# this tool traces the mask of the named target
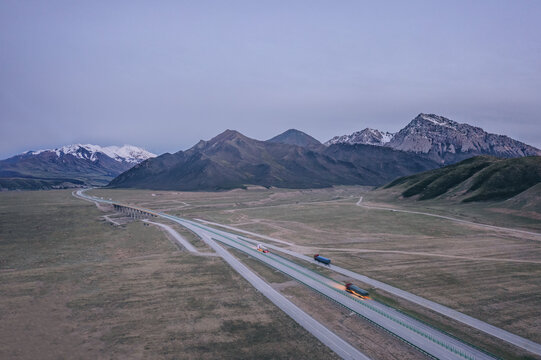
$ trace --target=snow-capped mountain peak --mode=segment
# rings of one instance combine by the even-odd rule
[[[427,114],[421,113],[413,120],[417,124],[427,124],[446,127],[452,129],[457,129],[458,123],[445,117],[433,114]]]
[[[363,130],[355,132],[349,135],[336,136],[331,139],[324,144],[328,146],[333,144],[337,144],[344,143],[353,145],[354,144],[363,144],[370,145],[383,146],[390,141],[394,137],[394,133],[380,131],[376,129],[367,128]]]
[[[442,164],[450,164],[477,155],[489,155],[501,157],[540,156],[541,150],[503,135],[488,133],[482,129],[465,123],[459,123],[442,116],[433,114],[421,113],[397,133],[389,133],[367,128],[349,135],[335,136],[324,145],[341,144],[363,144],[383,146],[397,150],[417,153]]]
[[[105,155],[115,160],[116,161],[131,164],[137,164],[149,158],[157,157],[156,155],[146,150],[132,145],[114,146],[109,146],[103,147],[98,145],[88,144],[71,144],[59,148],[34,151],[27,152],[26,154],[37,155],[46,152],[54,152],[58,158],[64,155],[71,155],[77,158],[89,160],[93,162],[97,161],[100,153]]]
[[[149,158],[157,157],[157,155],[149,152],[142,148],[131,145],[124,145],[120,147],[118,146],[110,146],[102,148],[102,152],[103,152],[112,158],[118,161],[122,161],[130,163],[139,163]]]

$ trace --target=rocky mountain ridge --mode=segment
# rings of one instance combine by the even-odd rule
[[[307,135],[297,130],[284,133],[268,141],[261,141],[249,138],[234,130],[228,130],[207,141],[200,141],[190,149],[172,154],[164,154],[156,158],[147,160],[115,178],[108,186],[123,188],[141,188],[161,190],[219,190],[243,187],[247,185],[255,185],[294,188],[310,188],[327,187],[335,185],[381,185],[397,177],[439,167],[437,163],[413,154],[375,146],[338,144],[327,147],[313,141],[307,141]],[[295,145],[290,142],[301,143],[306,146]]]
[[[506,136],[488,133],[481,128],[465,124],[459,123],[439,115],[421,113],[405,127],[395,134],[387,133],[390,137],[379,136],[382,132],[372,129],[368,129],[349,135],[345,135],[332,138],[326,144],[335,143],[366,144],[389,147],[393,149],[421,154],[443,165],[450,164],[478,155],[488,155],[507,158],[541,155],[541,150]]]
[[[361,181],[363,177],[350,163],[343,162],[301,146],[251,139],[234,130],[227,130],[207,141],[200,141],[190,149],[172,154],[167,153],[145,161],[115,178],[109,185],[110,187],[133,188],[141,188],[161,190],[222,190],[242,187],[246,185],[254,185],[299,188],[311,188],[326,187],[336,184],[355,184]]]
[[[391,140],[395,134],[388,132],[383,132],[376,129],[366,128],[366,129],[359,131],[353,133],[349,135],[336,136],[324,143],[328,146],[335,144],[348,144],[350,145],[359,144],[381,146],[383,146]]]

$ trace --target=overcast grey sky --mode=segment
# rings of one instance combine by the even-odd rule
[[[53,147],[78,142],[105,145],[131,143],[157,153],[173,152],[190,147],[200,139],[208,139],[230,127],[256,139],[267,139],[289,128],[300,129],[325,142],[332,136],[372,127],[388,131],[398,131],[420,112],[435,113],[541,147],[541,1],[330,1],[95,1],[36,1],[2,0],[0,6],[0,159],[26,150]]]

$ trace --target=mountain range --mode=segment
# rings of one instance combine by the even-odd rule
[[[106,185],[119,188],[140,188],[170,190],[216,190],[236,188],[252,185],[297,188],[313,188],[337,185],[362,185],[381,186],[397,178],[439,168],[478,155],[486,155],[507,158],[541,155],[540,150],[506,136],[487,133],[483,129],[466,124],[461,124],[441,116],[421,113],[395,134],[373,129],[365,129],[349,135],[335,136],[324,144],[302,131],[290,129],[266,141],[249,138],[234,130],[228,130],[207,141],[201,141],[188,150],[156,156],[140,148],[127,145],[120,147],[103,147],[77,144],[49,150],[30,151],[0,162],[0,189],[30,188],[35,189],[91,185]]]
[[[324,144],[299,130],[291,129],[266,141],[252,139],[232,130],[228,130],[208,141],[201,141],[190,149],[172,154],[167,153],[156,158],[147,160],[120,175],[110,183],[109,187],[173,190],[215,190],[236,188],[251,184],[266,186],[304,188],[354,184],[380,186],[400,177],[438,168],[477,155],[489,155],[509,158],[541,154],[540,150],[502,135],[490,134],[479,128],[466,124],[461,124],[437,115],[421,113],[398,133],[387,133],[372,129],[367,129],[348,135],[334,137]]]
[[[311,188],[326,187],[339,184],[344,185],[362,184],[369,185],[380,185],[404,174],[411,174],[439,166],[431,160],[396,150],[364,145],[346,145],[342,144],[327,147],[308,139],[314,139],[299,131],[292,129],[268,141],[261,141],[249,138],[236,131],[228,130],[208,141],[201,141],[189,150],[160,156],[146,161],[121,174],[110,183],[109,187],[190,190],[216,190],[236,188],[251,184],[266,186],[297,188]]]
[[[85,144],[75,144],[58,148],[34,151],[28,151],[5,160],[0,161],[0,189],[46,189],[88,185],[101,186],[105,185],[116,176],[122,173],[140,162],[157,156],[141,148],[131,145],[102,147],[97,145]]]
[[[262,141],[249,138],[234,130],[227,130],[208,141],[201,141],[190,149],[172,154],[166,153],[154,159],[148,160],[121,174],[110,183],[110,187],[187,190],[218,190],[236,188],[249,184],[295,188],[326,187],[336,184],[356,184],[363,182],[364,176],[351,163],[337,160],[322,153],[300,146],[287,144],[296,138],[305,137],[293,131],[280,139],[284,142]]]
[[[291,129],[267,141],[261,141],[249,138],[234,130],[227,130],[208,141],[201,141],[190,149],[172,154],[167,153],[156,158],[145,161],[115,178],[108,186],[118,188],[142,188],[162,190],[222,190],[254,185],[294,188],[317,188],[335,185],[381,185],[398,177],[431,169],[439,166],[435,161],[414,154],[376,146],[339,144],[326,147],[310,136],[298,130]]]
[[[421,113],[416,117],[405,127],[396,133],[390,133],[368,128],[349,135],[337,136],[328,141],[325,145],[340,144],[364,144],[382,146],[398,150],[416,153],[431,159],[443,165],[451,164],[478,155],[488,155],[506,158],[541,155],[541,150],[503,135],[487,133],[483,129],[466,124],[462,124],[438,115]]]

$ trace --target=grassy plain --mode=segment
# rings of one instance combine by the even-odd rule
[[[293,242],[306,254],[320,253],[333,257],[333,262],[448,306],[537,342],[541,342],[541,243],[539,236],[495,230],[421,215],[371,209],[356,206],[359,197],[363,195],[363,203],[375,206],[384,206],[436,213],[484,223],[540,232],[539,212],[521,210],[497,203],[448,204],[436,201],[421,202],[396,200],[387,192],[371,191],[361,187],[338,187],[333,189],[307,190],[282,190],[257,188],[216,193],[194,193],[115,190],[96,190],[95,193],[163,210],[169,206],[169,213],[192,218],[199,218],[226,224]]]
[[[49,191],[45,192],[16,192],[0,193],[0,359],[205,359],[228,358],[335,358],[334,354],[274,306],[232,270],[218,257],[194,256],[178,250],[158,229],[136,221],[117,228],[102,218],[103,213],[92,204],[73,198],[70,191]]]

